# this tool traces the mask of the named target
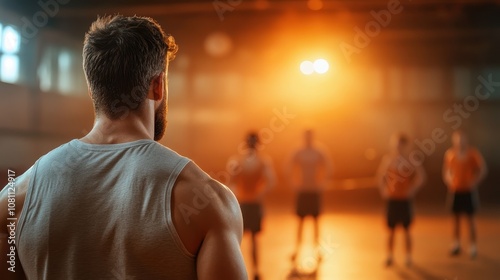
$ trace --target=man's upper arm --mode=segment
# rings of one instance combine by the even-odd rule
[[[446,185],[448,185],[451,183],[450,180],[450,165],[451,159],[453,156],[453,151],[450,149],[448,149],[445,153],[443,161],[442,176],[442,178]]]
[[[487,167],[486,163],[483,156],[482,155],[478,149],[474,149],[474,157],[476,161],[476,162],[480,169],[486,169]]]
[[[31,168],[23,174],[19,176],[16,176],[17,174],[13,172],[9,172],[9,178],[9,182],[0,192],[0,235],[7,234],[7,218],[19,217],[23,208],[26,195],[29,183],[30,178]],[[13,216],[9,214],[9,198],[12,205],[10,206],[14,206]],[[13,195],[15,195],[15,199],[13,201]]]
[[[378,187],[381,188],[386,188],[385,177],[389,166],[390,160],[388,156],[384,156],[382,159],[380,164],[376,172],[376,182]]]
[[[486,176],[487,172],[487,165],[484,159],[484,158],[478,149],[475,149],[474,156],[476,163],[478,167],[478,174],[477,183],[478,183],[483,180]]]
[[[230,190],[217,182],[213,181],[209,185],[213,189],[215,194],[210,204],[200,217],[200,222],[206,233],[197,257],[197,273],[200,280],[233,279],[237,280],[242,279],[247,279],[246,270],[240,247],[243,231],[243,225],[242,218],[238,202]]]
[[[415,190],[416,190],[422,187],[424,184],[427,178],[426,172],[422,166],[423,165],[420,165],[416,166],[414,182],[414,186]]]
[[[7,262],[7,254],[10,254],[12,250],[11,246],[16,244],[11,242],[12,240],[8,239],[10,232],[10,228],[7,227],[8,223],[14,222],[17,230],[18,223],[18,219],[22,211],[31,175],[31,168],[22,175],[18,176],[13,172],[9,172],[9,182],[0,192],[0,263],[3,265],[0,265],[0,279],[24,279],[24,272],[16,265],[14,273],[6,268],[11,266]],[[9,218],[17,218],[17,220],[6,220]],[[15,194],[13,198],[13,193]]]

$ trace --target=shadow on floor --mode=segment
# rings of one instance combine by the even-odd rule
[[[439,280],[448,279],[445,277],[436,275],[430,272],[426,269],[421,266],[413,264],[413,265],[409,267],[395,266],[392,268],[388,268],[391,269],[397,274],[399,279],[404,280]]]
[[[422,267],[418,265],[413,264],[410,268],[411,270],[415,272],[415,273],[418,277],[418,279],[427,280],[442,280],[447,278],[445,277],[436,275],[429,272],[429,271]]]
[[[299,271],[295,268],[293,268],[288,275],[286,279],[287,280],[316,280],[317,278],[317,269],[311,272],[301,272]]]

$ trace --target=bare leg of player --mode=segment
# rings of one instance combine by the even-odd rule
[[[454,238],[454,242],[452,246],[451,255],[454,256],[459,255],[461,251],[460,244],[460,216],[459,214],[455,214],[454,217],[454,221],[453,219],[454,224],[453,228],[454,230],[453,234]]]
[[[314,240],[315,244],[314,244],[318,261],[321,261],[322,258],[320,250],[319,235],[319,217],[314,217]]]
[[[251,234],[252,250],[252,256],[254,272],[254,279],[256,280],[260,279],[259,277],[258,258],[257,243],[257,239],[256,234],[252,232]]]
[[[302,237],[304,218],[300,216],[299,220],[297,236],[296,244],[294,252],[292,255],[292,261],[295,261],[297,257],[300,246],[302,242]]]
[[[473,215],[469,215],[468,217],[470,230],[470,256],[472,259],[476,258],[477,254],[476,239],[477,238],[476,233],[476,226],[475,219]]]
[[[407,228],[405,230],[405,234],[406,252],[407,253],[406,260],[406,264],[407,266],[411,266],[412,262],[411,256],[412,254],[412,242],[410,230],[411,229]]]
[[[388,244],[387,242],[388,256],[386,262],[386,266],[391,266],[393,263],[393,257],[394,239],[395,230],[396,229],[392,228],[390,230],[389,228]]]

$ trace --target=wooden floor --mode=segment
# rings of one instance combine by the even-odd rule
[[[413,228],[414,248],[413,263],[412,267],[406,267],[404,261],[404,248],[402,232],[396,235],[395,266],[388,268],[384,267],[386,230],[381,209],[377,208],[372,211],[368,208],[362,211],[343,211],[339,213],[326,210],[320,221],[321,242],[319,250],[323,253],[323,261],[318,264],[316,255],[312,247],[312,222],[306,219],[304,238],[305,244],[300,254],[295,268],[299,273],[293,271],[291,257],[296,236],[297,220],[293,214],[293,209],[285,209],[281,206],[266,205],[266,213],[263,232],[258,236],[261,278],[267,280],[296,279],[314,279],[323,280],[338,279],[342,280],[383,279],[422,279],[431,280],[500,279],[500,209],[483,209],[478,215],[478,257],[474,260],[470,259],[468,253],[468,235],[465,220],[462,226],[464,251],[462,255],[457,257],[451,257],[447,254],[451,244],[451,218],[447,212],[428,208],[424,211],[417,210]],[[249,278],[253,279],[250,250],[250,237],[246,235],[242,243],[242,248],[249,273]]]

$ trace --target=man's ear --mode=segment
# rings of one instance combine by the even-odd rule
[[[161,73],[153,78],[150,85],[150,89],[148,94],[148,98],[155,101],[160,101],[163,99],[164,91],[164,78],[165,72],[162,71]]]

